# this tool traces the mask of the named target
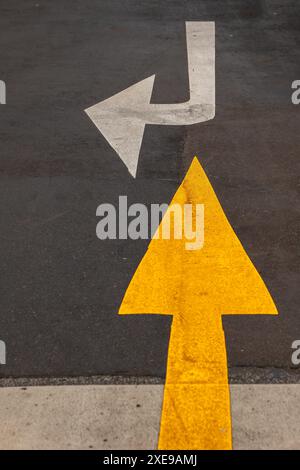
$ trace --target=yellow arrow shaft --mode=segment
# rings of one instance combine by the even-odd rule
[[[197,321],[186,322],[187,315],[177,315],[173,321],[169,349],[167,370],[159,442],[158,447],[162,450],[183,449],[226,450],[232,449],[230,406],[226,350],[221,318],[206,312],[195,312]]]

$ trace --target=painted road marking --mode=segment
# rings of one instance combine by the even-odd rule
[[[203,249],[196,251],[185,251],[185,240],[173,240],[153,239],[128,288],[119,311],[120,314],[166,314],[173,315],[159,442],[159,449],[232,449],[230,404],[225,340],[222,325],[222,314],[277,314],[277,310],[265,285],[243,248],[229,223],[202,167],[195,157],[187,174],[170,204],[205,204],[205,240]]]
[[[190,97],[189,101],[176,104],[154,104],[150,103],[154,82],[155,74],[141,81],[113,96],[85,110],[90,118],[112,147],[118,154],[127,167],[132,176],[135,177],[137,169],[140,150],[144,132],[145,124],[168,125],[191,125],[213,119],[215,114],[215,27],[214,22],[186,22],[186,33]]]

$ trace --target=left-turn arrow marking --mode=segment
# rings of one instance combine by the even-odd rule
[[[141,81],[113,96],[85,110],[90,118],[112,147],[118,154],[127,167],[132,176],[136,176],[139,155],[146,124],[167,125],[191,125],[213,119],[215,114],[215,28],[213,22],[186,22],[186,32],[188,63],[189,84],[190,98],[187,102],[175,104],[158,104],[150,103],[154,82],[155,74]]]

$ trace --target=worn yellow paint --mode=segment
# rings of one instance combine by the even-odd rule
[[[263,281],[247,255],[229,223],[215,194],[196,156],[189,170],[170,204],[179,203],[205,204],[205,239],[203,248],[197,251],[186,251],[185,246],[186,240],[172,240],[153,239],[128,288],[119,311],[120,314],[168,314],[173,315],[168,357],[166,381],[158,449],[228,449],[232,448],[230,405],[225,341],[222,325],[222,314],[276,314],[277,310]]]

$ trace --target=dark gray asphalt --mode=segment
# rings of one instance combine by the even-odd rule
[[[197,154],[236,232],[269,288],[280,312],[280,317],[224,317],[230,367],[242,367],[247,382],[247,368],[278,368],[288,373],[291,368],[291,343],[300,338],[299,169],[300,134],[299,129],[300,107],[291,104],[291,82],[300,78],[300,3],[296,0],[233,0],[223,1],[135,0],[27,0],[0,2],[0,78],[7,83],[7,104],[0,106],[0,337],[7,345],[7,364],[0,367],[0,377],[137,376],[164,377],[171,318],[156,316],[117,316],[117,310],[126,288],[147,246],[145,241],[99,241],[95,234],[97,206],[103,202],[117,203],[119,195],[128,195],[129,203],[170,202],[193,157]],[[82,110],[155,73],[153,102],[180,102],[188,98],[188,84],[184,24],[186,20],[216,21],[216,116],[213,121],[189,127],[147,126],[136,180],[132,179],[121,161]]]

